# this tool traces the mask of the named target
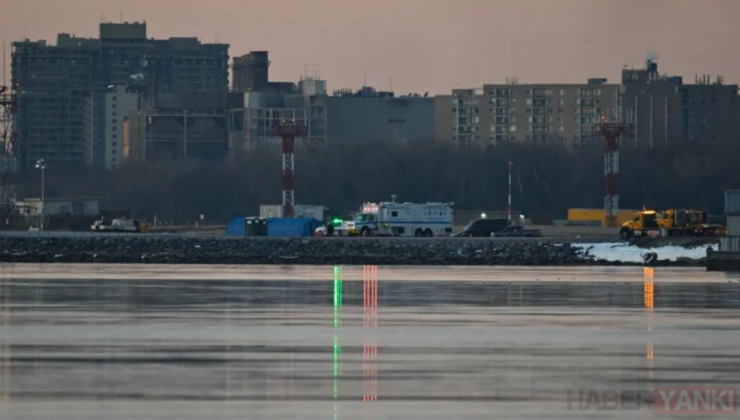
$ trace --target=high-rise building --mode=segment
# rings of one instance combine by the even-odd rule
[[[517,80],[512,78],[506,84],[484,85],[482,89],[454,89],[452,95],[439,96],[435,99],[436,127],[436,137],[438,141],[451,141],[462,147],[479,146],[494,146],[508,142],[558,143],[568,146],[580,145],[593,140],[591,126],[602,117],[619,118],[620,85],[606,83],[606,79],[590,79],[586,84],[518,84]]]
[[[644,69],[623,69],[622,74],[622,82],[625,87],[623,97],[623,117],[633,127],[628,141],[637,146],[651,148],[662,146],[668,147],[683,142],[699,141],[708,142],[725,139],[737,134],[737,123],[740,106],[738,99],[738,85],[725,85],[722,77],[718,75],[714,81],[708,76],[701,76],[696,78],[695,84],[683,84],[683,77],[663,75],[658,72],[658,66],[656,62],[648,60]]]
[[[85,135],[85,144],[92,148],[89,153],[91,160],[89,164],[110,169],[114,169],[123,163],[123,129],[125,120],[140,107],[142,96],[138,93],[129,91],[125,86],[114,86],[104,92],[94,92],[84,101]]]
[[[232,70],[233,74],[232,89],[238,91],[265,91],[268,87],[269,60],[267,51],[253,51],[248,54],[238,57],[234,57]]]
[[[435,98],[435,137],[437,141],[452,142],[462,147],[476,146],[494,146],[508,141],[551,142],[573,146],[593,141],[592,126],[599,118],[631,124],[630,134],[625,137],[625,145],[650,148],[667,147],[684,142],[725,140],[740,136],[740,105],[738,98],[738,85],[725,85],[721,75],[712,81],[709,76],[697,77],[695,84],[685,84],[680,76],[659,75],[657,63],[648,59],[644,69],[623,69],[621,84],[607,84],[605,79],[589,79],[587,84],[519,84],[514,77],[499,85],[484,85],[482,89],[454,89],[451,95],[442,95]]]
[[[18,98],[18,128],[19,160],[22,167],[28,167],[41,157],[50,163],[99,164],[104,162],[94,156],[95,146],[89,143],[94,137],[87,125],[89,114],[100,111],[85,111],[85,104],[102,103],[102,96],[110,86],[125,86],[126,92],[136,92],[151,100],[158,93],[171,93],[201,91],[228,91],[228,44],[203,44],[195,38],[170,38],[166,40],[147,39],[145,23],[101,23],[99,39],[78,38],[68,34],[59,34],[56,45],[49,45],[44,41],[26,41],[12,43],[12,83]],[[103,127],[100,132],[113,133],[112,128]],[[112,138],[105,138],[106,144],[112,144]],[[103,119],[105,126],[110,122]]]

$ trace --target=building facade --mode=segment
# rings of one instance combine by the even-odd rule
[[[622,82],[625,87],[623,101],[623,115],[626,121],[632,125],[632,130],[629,140],[633,145],[646,148],[667,147],[685,142],[701,141],[706,142],[731,139],[738,136],[738,117],[740,113],[740,103],[738,99],[738,85],[725,85],[722,77],[718,76],[713,80],[706,75],[696,77],[694,84],[684,84],[682,77],[659,74],[657,62],[648,60],[644,69],[623,69],[622,74]]]
[[[230,111],[241,107],[242,95],[225,92],[196,92],[176,94],[159,94],[156,99],[157,106],[141,109],[127,115],[122,122],[123,135],[121,153],[126,160],[133,162],[150,162],[179,159],[200,159],[207,160],[225,158],[231,148],[229,133],[229,119]]]
[[[94,92],[84,101],[84,127],[86,147],[89,147],[90,165],[114,169],[120,166],[124,162],[123,153],[124,123],[128,116],[140,108],[142,97],[139,93],[132,92],[125,86],[113,86],[105,92]]]
[[[49,45],[44,41],[24,41],[12,43],[11,81],[18,97],[18,126],[19,162],[23,168],[29,168],[38,158],[44,158],[49,164],[64,163],[84,165],[99,162],[89,141],[92,134],[86,132],[91,112],[84,107],[103,102],[100,96],[111,86],[121,86],[150,98],[157,93],[196,91],[228,91],[228,44],[203,44],[194,38],[172,38],[165,40],[147,39],[146,23],[100,23],[99,39],[80,38],[67,34],[59,34],[56,45]]]
[[[585,84],[520,84],[514,79],[509,79],[505,85],[484,85],[482,89],[454,89],[452,95],[439,97],[436,101],[436,115],[438,119],[436,126],[436,140],[449,139],[460,147],[481,146],[494,146],[509,142],[558,143],[568,146],[576,146],[592,141],[592,124],[603,117],[619,117],[621,85],[606,84],[606,79],[591,79]]]
[[[555,143],[573,147],[597,141],[592,134],[592,125],[604,117],[609,121],[631,124],[630,134],[625,137],[626,145],[650,148],[667,147],[684,142],[726,140],[740,136],[740,105],[737,85],[725,85],[721,76],[712,81],[708,76],[697,77],[695,84],[684,84],[681,77],[658,74],[657,62],[647,61],[644,69],[623,69],[621,84],[608,84],[606,79],[593,78],[584,84],[519,84],[514,77],[499,85],[488,85],[475,89],[454,89],[451,95],[441,95],[435,98],[435,140],[442,142],[451,142],[461,147],[480,146],[495,146],[504,142]]]
[[[368,87],[363,87],[359,92],[339,91],[325,98],[327,105],[327,138],[333,143],[346,143],[350,142],[370,144],[385,142],[396,144],[403,144],[434,141],[435,133],[435,98],[412,95],[397,97],[391,92],[380,92]]]

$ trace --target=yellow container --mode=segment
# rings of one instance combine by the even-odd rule
[[[568,209],[568,221],[600,221],[604,227],[605,223],[605,213],[603,209]],[[630,220],[637,210],[629,210],[625,209],[623,210],[619,210],[617,218],[620,225],[625,222]]]

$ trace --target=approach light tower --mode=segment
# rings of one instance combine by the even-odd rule
[[[619,195],[619,154],[620,140],[622,135],[629,133],[630,125],[616,122],[607,122],[606,117],[602,117],[600,122],[594,124],[593,128],[594,134],[600,137],[604,140],[605,153],[604,158],[604,162],[605,180],[606,188],[604,200],[604,209],[606,226],[614,227],[618,227]]]
[[[282,174],[283,202],[283,218],[294,218],[294,160],[295,138],[301,136],[305,135],[305,127],[297,125],[294,119],[289,122],[284,120],[282,125],[272,127],[271,132],[272,136],[278,137],[282,137]]]

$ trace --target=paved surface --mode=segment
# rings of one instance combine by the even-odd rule
[[[40,237],[57,238],[76,237],[83,238],[106,237],[129,237],[134,236],[167,238],[190,237],[198,237],[230,240],[243,239],[243,237],[226,236],[221,234],[188,232],[184,233],[123,233],[101,232],[83,232],[49,231],[38,232],[24,231],[0,231],[0,240],[3,236],[10,237]],[[481,240],[506,242],[511,241],[557,241],[561,242],[565,240],[584,242],[615,242],[621,240],[616,236],[584,236],[580,237],[574,236],[569,237],[559,234],[535,238],[478,238],[438,237],[425,238],[407,237],[332,237],[314,238],[318,240],[356,241],[361,240],[404,240],[427,241],[450,240]],[[262,240],[274,240],[283,238],[251,237],[249,239]]]
[[[740,285],[735,277],[693,270],[607,269],[561,270],[549,274],[543,269],[413,269],[366,267],[271,267],[208,269],[201,267],[113,267],[114,276],[102,280],[98,266],[76,266],[53,273],[39,266],[0,266],[0,418],[17,419],[412,419],[505,419],[655,418],[650,406],[628,411],[580,411],[576,401],[568,411],[567,390],[652,390],[654,385],[693,386],[735,386],[740,375],[738,342]]]

